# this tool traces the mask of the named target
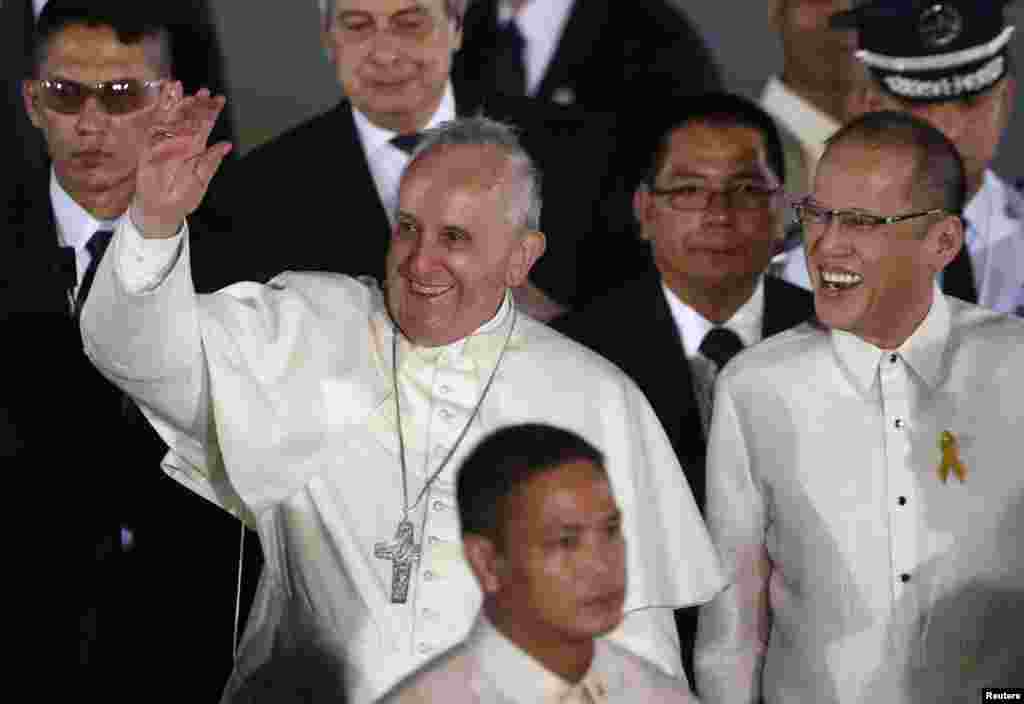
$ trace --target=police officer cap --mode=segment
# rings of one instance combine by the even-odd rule
[[[859,48],[856,55],[870,70],[884,90],[902,99],[921,102],[944,101],[983,92],[998,82],[1007,72],[1007,47],[1015,28],[1005,24],[1004,8],[1011,0],[869,0],[830,17],[830,26],[836,29],[857,29]]]

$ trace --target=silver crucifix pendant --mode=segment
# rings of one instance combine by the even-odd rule
[[[407,519],[403,519],[399,524],[393,541],[384,541],[376,543],[374,547],[374,557],[381,559],[387,559],[392,561],[392,580],[391,603],[405,603],[407,599],[412,569],[420,557],[420,548],[415,544],[413,524]]]

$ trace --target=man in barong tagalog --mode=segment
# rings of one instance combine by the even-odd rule
[[[191,281],[186,216],[196,208],[229,145],[205,145],[224,100],[201,91],[168,107],[142,156],[130,221],[118,230],[82,316],[86,353],[107,376],[137,399],[170,448],[165,470],[204,496],[245,518],[260,534],[266,565],[226,697],[265,662],[311,642],[341,665],[350,702],[370,702],[403,676],[466,635],[481,602],[480,590],[461,555],[453,470],[486,432],[511,423],[543,422],[567,428],[606,450],[611,484],[621,504],[629,555],[625,619],[609,637],[677,677],[683,677],[672,609],[708,600],[723,586],[718,560],[666,435],[639,389],[613,365],[518,311],[509,289],[523,283],[545,247],[538,229],[539,175],[509,128],[483,118],[458,120],[426,133],[402,178],[382,290],[365,280],[327,273],[283,273],[264,285],[241,282],[212,295],[196,295]],[[344,212],[344,183],[338,183],[339,212]]]

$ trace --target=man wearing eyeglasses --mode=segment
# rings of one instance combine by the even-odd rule
[[[706,514],[710,530],[734,582],[701,612],[695,661],[699,694],[704,702],[961,702],[976,699],[983,687],[1014,686],[1024,672],[1020,635],[1024,624],[1024,555],[1016,544],[1024,524],[1024,474],[1020,473],[1019,434],[1024,425],[1024,322],[943,294],[934,279],[962,248],[965,175],[957,149],[939,130],[905,112],[868,113],[840,130],[827,144],[810,196],[795,205],[802,227],[819,326],[802,326],[751,349],[719,376],[708,453]]]
[[[770,116],[748,100],[728,94],[712,94],[664,106],[665,129],[651,131],[658,138],[650,151],[648,176],[635,193],[634,206],[643,239],[649,242],[654,266],[648,273],[578,311],[555,321],[553,326],[615,362],[636,381],[650,401],[670,439],[699,503],[703,504],[706,433],[712,405],[713,380],[723,365],[739,350],[810,318],[814,310],[808,292],[765,273],[781,226],[784,202],[781,189],[784,170],[779,136]],[[687,671],[696,623],[693,613],[677,615]]]
[[[106,246],[134,196],[140,150],[152,124],[161,85],[170,75],[169,23],[147,4],[115,0],[51,0],[41,14],[33,37],[32,73],[22,84],[23,107],[49,150],[48,167],[33,179],[13,170],[8,175],[19,179],[17,195],[9,205],[0,250],[0,336],[20,362],[7,366],[5,415],[14,436],[10,460],[11,475],[31,475],[37,485],[53,482],[47,493],[57,502],[23,531],[47,546],[47,560],[59,554],[60,574],[52,583],[73,583],[73,589],[54,595],[53,603],[64,603],[70,593],[80,621],[80,662],[86,690],[118,701],[142,681],[165,681],[168,696],[176,691],[212,701],[230,673],[238,524],[211,506],[200,503],[158,470],[165,446],[126,397],[94,371],[83,354],[77,319]],[[165,664],[185,651],[195,659],[186,681],[166,678]],[[186,514],[196,540],[183,543],[173,522]],[[181,566],[205,573],[202,602]],[[196,625],[202,624],[203,638],[195,638]]]
[[[859,46],[856,56],[871,76],[854,90],[849,104],[854,114],[884,109],[905,110],[932,123],[955,144],[963,159],[966,172],[968,199],[964,212],[966,246],[939,278],[943,291],[1002,312],[1024,314],[1019,302],[1019,292],[1024,285],[1024,195],[990,169],[1001,139],[1008,126],[1016,97],[1016,79],[1009,48],[1015,29],[1004,19],[1006,0],[946,0],[942,2],[917,2],[910,0],[871,0],[830,18],[836,35],[848,35],[850,29],[856,30]],[[798,257],[792,258],[785,275],[796,283],[808,283]]]

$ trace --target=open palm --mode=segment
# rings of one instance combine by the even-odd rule
[[[163,86],[153,125],[141,152],[131,217],[146,238],[168,238],[178,232],[186,216],[195,211],[205,194],[211,179],[231,149],[230,143],[222,142],[207,147],[207,141],[225,102],[224,96],[213,96],[205,88],[190,96],[181,96],[181,83],[174,82]]]

